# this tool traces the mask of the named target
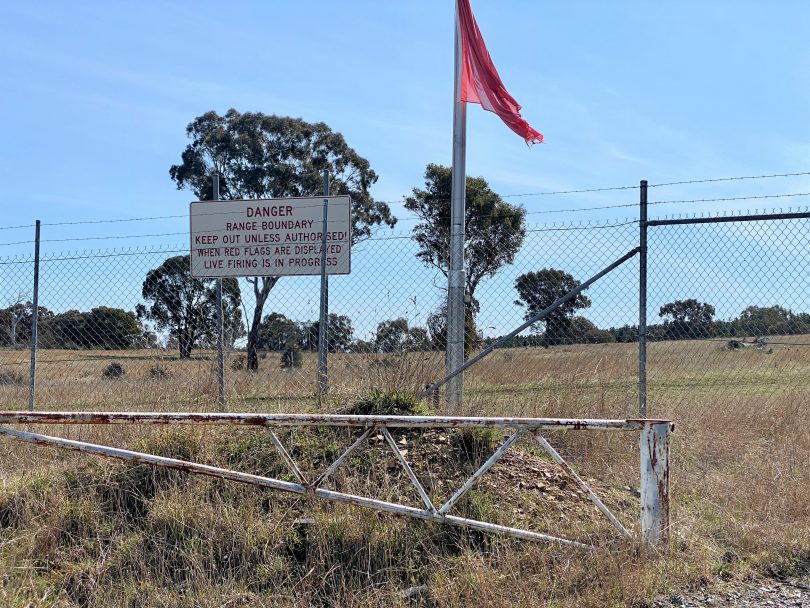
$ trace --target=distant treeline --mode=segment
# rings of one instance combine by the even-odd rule
[[[157,345],[157,336],[144,328],[134,312],[128,312],[121,309],[102,306],[94,308],[88,312],[72,310],[56,314],[45,307],[39,306],[38,311],[38,344],[41,348],[82,349],[92,348],[114,350],[149,347]],[[12,348],[30,344],[31,338],[33,307],[32,302],[20,302],[0,310],[0,345]]]
[[[691,299],[672,302],[661,307],[658,314],[664,321],[647,327],[649,341],[753,337],[775,335],[810,334],[810,313],[797,313],[778,305],[766,307],[748,306],[735,319],[716,321],[714,306]],[[164,336],[162,345],[159,336],[145,326],[136,313],[101,305],[86,312],[74,310],[56,314],[44,307],[39,307],[39,343],[41,348],[115,350],[162,347],[175,348],[177,340],[173,335]],[[329,351],[336,352],[383,353],[440,351],[445,349],[446,329],[441,315],[435,315],[428,320],[428,327],[413,326],[404,318],[381,321],[369,340],[355,339],[351,318],[333,313],[328,316]],[[629,343],[638,341],[638,325],[629,325],[602,329],[583,316],[557,317],[537,326],[537,331],[508,340],[504,347],[529,347],[574,344]],[[283,352],[288,350],[317,351],[319,323],[315,321],[297,322],[277,312],[264,317],[259,329],[257,343],[259,350]],[[32,308],[30,301],[0,309],[0,347],[19,347],[30,344]],[[474,340],[477,346],[491,344],[496,338],[477,336]],[[200,346],[210,348],[214,344],[209,334],[200,340]],[[233,347],[236,336],[228,335],[229,346]]]
[[[730,320],[714,320],[714,307],[706,303],[700,303],[695,300],[678,300],[659,308],[659,316],[665,318],[664,322],[647,326],[647,337],[649,341],[684,340],[714,338],[736,338],[783,335],[810,334],[810,313],[797,313],[778,305],[766,307],[750,306],[744,309],[738,317]],[[549,346],[559,344],[629,343],[638,341],[638,326],[630,324],[601,330],[585,317],[572,317],[567,323],[558,321],[554,327],[534,334],[518,336],[506,342],[505,347]],[[491,343],[496,338],[489,338],[484,342]]]

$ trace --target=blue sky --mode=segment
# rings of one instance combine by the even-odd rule
[[[0,147],[0,226],[123,218],[187,213],[188,193],[176,191],[167,173],[186,144],[184,125],[206,110],[238,109],[297,116],[328,123],[370,162],[380,177],[372,192],[379,199],[396,201],[420,183],[427,162],[450,163],[453,56],[453,1],[344,2],[65,2],[4,3],[0,58],[0,112],[4,118]],[[511,93],[524,105],[523,116],[544,134],[547,144],[529,149],[493,115],[471,105],[468,126],[468,174],[485,176],[501,195],[525,193],[698,178],[805,171],[810,169],[810,47],[807,43],[810,4],[803,2],[569,2],[472,0],[473,8],[495,63]],[[808,176],[796,178],[708,184],[651,190],[650,200],[810,192]],[[43,239],[172,233],[187,230],[187,219],[149,223],[43,227]],[[531,196],[515,198],[531,212],[635,201],[635,191],[621,191],[556,197]],[[183,236],[43,243],[46,252],[113,246],[128,247],[185,242]],[[772,206],[766,201],[654,206],[651,215]],[[530,221],[609,220],[635,214],[633,209],[530,215]],[[0,243],[29,239],[29,230],[1,230]],[[28,251],[29,245],[0,247],[0,257]],[[806,204],[807,196],[774,203],[775,207]]]

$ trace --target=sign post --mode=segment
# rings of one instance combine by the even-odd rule
[[[317,379],[318,397],[322,398],[327,393],[328,387],[328,295],[329,284],[326,271],[327,235],[329,231],[328,220],[329,194],[330,187],[328,171],[324,170],[323,175],[323,185],[324,189],[322,231],[320,298],[319,315],[318,350],[318,375]]]
[[[225,389],[224,334],[224,322],[222,292],[222,278],[216,280],[216,304],[217,356],[218,398],[218,404],[220,411],[225,411]],[[219,200],[219,174],[213,172],[212,177],[212,200],[216,201]]]

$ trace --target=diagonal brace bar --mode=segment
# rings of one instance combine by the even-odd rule
[[[382,426],[380,429],[383,435],[394,452],[396,457],[400,463],[416,489],[429,512],[435,513],[436,509],[426,492],[424,488],[398,448],[395,441],[386,427]]]
[[[370,427],[351,445],[325,470],[314,480],[311,482],[310,487],[317,488],[325,480],[335,472],[339,467],[369,436],[375,429],[377,427]]]
[[[272,429],[268,429],[271,440],[287,464],[291,471],[301,484],[307,485],[306,480],[294,461]]]
[[[506,440],[493,454],[454,494],[445,504],[440,507],[439,513],[444,514],[471,488],[484,473],[495,464],[511,445],[525,433],[525,429],[520,429]]]
[[[469,359],[462,365],[449,373],[443,378],[427,387],[421,392],[421,396],[425,397],[431,394],[444,384],[482,359],[499,346],[517,335],[521,332],[537,322],[543,319],[555,310],[578,295],[592,284],[639,253],[640,248],[635,248],[586,281],[531,317],[517,328],[508,334],[501,337],[475,356]]]
[[[600,511],[606,516],[611,523],[626,539],[631,540],[631,535],[627,530],[581,478],[574,470],[560,455],[547,440],[538,433],[535,433],[535,437],[540,445],[551,457],[556,462],[563,467]]]
[[[164,467],[197,474],[265,487],[282,491],[304,494],[306,489],[303,485],[291,482],[269,478],[198,463],[106,446],[1,427],[0,434],[41,446],[57,447],[121,460],[156,466]]]

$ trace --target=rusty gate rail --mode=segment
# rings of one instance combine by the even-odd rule
[[[473,427],[508,428],[534,430],[597,430],[601,429],[639,431],[645,423],[669,422],[665,420],[624,419],[574,419],[552,418],[487,417],[360,415],[300,414],[224,413],[147,412],[6,411],[0,413],[0,424],[165,424],[279,426],[334,426],[353,427],[386,426],[390,428],[458,428]]]
[[[632,536],[585,482],[539,432],[543,430],[597,430],[640,431],[641,513],[641,542],[646,546],[654,546],[667,540],[669,521],[669,436],[674,427],[670,421],[638,419],[575,419],[488,417],[326,415],[304,414],[118,412],[49,412],[11,411],[0,413],[0,424],[132,424],[247,425],[267,428],[272,442],[298,483],[291,482],[160,456],[13,429],[0,427],[0,434],[27,442],[186,471],[334,501],[348,503],[403,515],[531,540],[541,540],[585,548],[590,545],[550,535],[451,515],[447,512],[517,440],[526,434],[533,435],[552,459],[560,465],[625,539]],[[390,434],[388,428],[499,428],[513,432],[495,451],[439,509],[435,506]],[[325,489],[319,486],[375,431],[380,432],[424,504],[424,509]],[[363,428],[364,432],[333,462],[310,482],[305,479],[294,460],[271,428],[285,426],[326,426]]]

